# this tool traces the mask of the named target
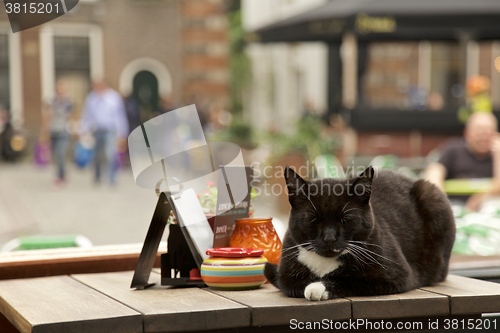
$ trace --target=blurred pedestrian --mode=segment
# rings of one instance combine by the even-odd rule
[[[81,123],[81,135],[93,135],[95,143],[95,154],[94,158],[95,170],[94,179],[96,183],[100,183],[102,177],[103,169],[105,169],[111,185],[115,184],[116,180],[118,149],[122,149],[126,145],[126,141],[129,131],[129,127],[124,102],[120,94],[114,90],[108,87],[104,80],[93,81],[92,90],[86,97],[83,109]]]
[[[0,120],[3,124],[3,129],[0,135],[0,155],[4,161],[14,162],[18,160],[23,154],[25,150],[27,143],[26,136],[21,128],[15,128],[12,121],[8,110],[3,110],[0,108]]]
[[[454,203],[463,203],[468,208],[472,210],[478,210],[483,201],[491,196],[500,196],[500,137],[496,118],[492,113],[478,112],[474,112],[469,118],[464,130],[464,139],[449,145],[444,149],[438,162],[430,164],[426,170],[425,177],[444,191],[444,181],[450,179],[464,179],[493,178],[491,189],[487,192],[475,194],[469,197],[450,197]]]
[[[67,83],[63,80],[59,80],[56,85],[56,92],[55,97],[44,106],[43,112],[42,131],[39,143],[44,143],[50,136],[50,142],[53,159],[56,165],[56,178],[54,182],[54,186],[59,187],[63,186],[66,181],[66,157],[69,138],[70,119],[73,111],[73,104],[67,93]]]
[[[134,94],[130,94],[129,96],[124,99],[125,108],[127,116],[128,124],[129,128],[129,132],[132,132],[136,127],[140,126],[141,122],[140,115],[140,105],[133,95]]]
[[[9,138],[7,137],[9,129],[11,126],[9,120],[9,115],[8,111],[4,109],[2,105],[0,103],[0,157],[2,157],[2,159],[8,160],[8,158],[6,158],[8,146],[11,144],[8,142]]]

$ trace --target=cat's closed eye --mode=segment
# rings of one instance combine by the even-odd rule
[[[307,224],[305,225],[309,225],[308,226],[312,224],[317,221],[317,217],[315,216],[311,217],[310,217],[305,221],[309,221],[305,223]]]

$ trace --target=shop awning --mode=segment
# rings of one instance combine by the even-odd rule
[[[494,39],[500,39],[500,0],[332,0],[324,5],[299,15],[270,25],[257,30],[251,34],[251,40],[258,42],[340,41],[342,34],[347,31],[354,31],[359,41],[382,40],[423,40]]]

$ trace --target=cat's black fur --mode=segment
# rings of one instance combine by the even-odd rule
[[[268,263],[265,268],[265,277],[286,295],[292,297],[305,297],[312,300],[327,299],[350,296],[363,296],[399,293],[443,281],[447,277],[449,260],[455,237],[455,224],[450,205],[445,195],[434,185],[424,180],[415,181],[398,173],[386,170],[378,170],[377,175],[372,167],[367,168],[360,176],[349,179],[326,179],[306,181],[287,166],[285,174],[291,208],[289,226],[284,239],[280,266]],[[298,259],[300,247],[321,256],[317,262],[331,262],[337,260],[338,268],[320,277]],[[305,294],[305,290],[312,282],[321,282],[325,290],[321,296],[311,294],[311,290]]]

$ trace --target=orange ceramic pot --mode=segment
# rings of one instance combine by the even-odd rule
[[[279,263],[281,255],[282,244],[276,232],[272,223],[272,218],[244,218],[235,220],[236,224],[230,243],[230,247],[259,248],[264,250],[264,256],[269,262],[277,264]]]

